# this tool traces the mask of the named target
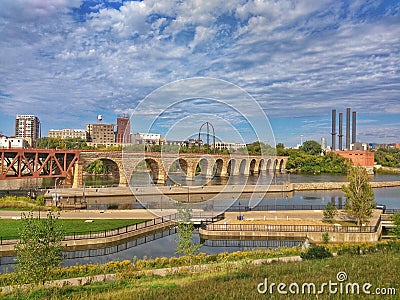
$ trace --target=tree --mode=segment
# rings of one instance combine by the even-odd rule
[[[338,213],[337,210],[336,206],[334,205],[330,202],[329,201],[325,208],[323,212],[323,220],[327,222],[332,222],[335,217],[337,214]]]
[[[357,221],[357,225],[361,225],[361,223],[367,220],[372,216],[373,210],[376,204],[374,201],[374,194],[371,186],[369,180],[367,172],[365,168],[360,166],[356,166],[351,168],[349,173],[347,179],[349,183],[347,186],[343,184],[342,189],[346,198],[347,198],[345,206],[346,211],[350,214],[355,217]]]
[[[176,253],[184,255],[191,257],[197,254],[202,245],[200,244],[196,244],[193,240],[193,235],[195,228],[193,224],[190,219],[191,219],[189,208],[185,207],[178,209],[178,221],[177,244]]]
[[[317,142],[313,140],[308,140],[310,141],[305,141],[302,146],[302,150],[307,153],[314,155],[318,155],[321,154],[321,149],[322,151],[321,145]]]
[[[62,261],[62,251],[63,247],[61,243],[64,240],[65,234],[61,225],[58,220],[58,216],[54,216],[52,212],[48,212],[46,219],[42,219],[34,218],[32,212],[26,214],[22,214],[22,225],[19,229],[19,240],[15,248],[17,253],[15,270],[17,274],[17,278],[20,283],[28,283],[43,284],[46,280],[50,279],[50,272],[52,268],[59,267]]]
[[[40,220],[40,215],[41,207],[46,205],[46,201],[44,195],[39,195],[36,199],[36,205],[38,206],[39,214],[39,218]]]
[[[85,171],[91,174],[106,174],[108,173],[108,169],[107,165],[104,164],[102,160],[97,160],[89,164],[89,166],[85,168]]]
[[[396,236],[396,238],[400,239],[400,213],[397,213],[393,214],[392,218],[393,224],[394,222],[395,227],[390,229],[390,233]]]

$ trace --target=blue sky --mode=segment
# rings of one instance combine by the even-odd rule
[[[150,100],[146,96],[175,81],[195,77],[221,80],[239,88],[260,106],[253,113],[260,116],[262,111],[266,116],[266,133],[271,125],[276,141],[291,147],[303,140],[326,138],[329,145],[331,128],[330,119],[332,107],[344,113],[347,106],[358,113],[358,140],[365,142],[400,142],[400,5],[398,1],[284,1],[199,1],[92,1],[70,0],[2,0],[0,12],[0,131],[6,135],[13,135],[14,118],[18,114],[35,114],[41,119],[43,136],[49,129],[84,128],[86,123],[96,122],[97,114],[103,114],[104,122],[115,123],[116,115],[126,112],[133,113],[141,102],[151,111],[133,118],[132,131],[147,131],[146,121],[153,120],[165,106],[165,99],[161,97]],[[215,100],[195,94],[196,102],[173,107],[156,120],[151,130],[168,136],[172,139],[184,138],[196,132],[203,122],[210,121],[217,124],[215,133],[226,141],[249,142],[255,137],[248,126],[261,129],[263,120],[253,116],[251,110],[234,115],[233,111],[215,107]],[[240,96],[230,98],[229,107],[244,109],[243,100]],[[251,115],[246,124],[242,126],[244,117]],[[179,118],[192,115],[197,117]]]

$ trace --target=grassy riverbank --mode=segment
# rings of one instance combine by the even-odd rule
[[[140,299],[285,299],[348,299],[382,299],[383,295],[376,295],[376,288],[384,288],[386,292],[396,292],[396,295],[386,295],[383,299],[398,299],[400,291],[400,283],[398,279],[400,272],[400,255],[397,249],[382,249],[377,252],[362,255],[349,253],[336,257],[325,259],[286,263],[279,262],[266,265],[255,265],[248,258],[235,261],[220,258],[205,269],[199,269],[187,268],[173,273],[164,277],[139,273],[127,264],[125,268],[121,268],[116,281],[104,283],[98,283],[80,287],[65,286],[61,288],[38,288],[28,291],[19,291],[9,295],[3,295],[5,299]],[[345,294],[345,285],[341,294],[339,286],[336,294],[330,294],[327,285],[321,295],[308,294],[291,294],[287,287],[292,283],[300,285],[300,292],[303,283],[313,283],[317,288],[316,293],[326,282],[340,283],[337,278],[338,272],[346,272],[347,278],[343,283],[357,283],[361,287],[366,283],[370,284],[371,295],[365,295],[360,287],[360,295]],[[261,294],[257,291],[257,287],[260,283],[264,283],[267,277],[269,286],[272,282],[276,284],[272,293]],[[285,283],[288,295],[282,295],[277,292],[278,283]]]
[[[76,233],[82,234],[91,232],[95,232],[113,229],[147,221],[144,219],[100,219],[92,220],[92,222],[84,222],[87,220],[79,219],[59,219],[67,236]],[[0,235],[4,240],[9,239],[15,239],[18,235],[18,230],[22,220],[0,219]],[[44,218],[46,213],[42,212]]]
[[[16,290],[10,294],[0,294],[4,299],[159,299],[285,299],[353,299],[381,299],[383,295],[377,295],[376,287],[392,295],[386,295],[383,299],[398,299],[400,288],[398,277],[400,270],[400,241],[388,241],[388,242],[333,245],[327,245],[329,250],[338,254],[336,257],[319,260],[307,260],[287,263],[277,262],[267,264],[259,259],[296,255],[301,253],[301,248],[286,248],[266,250],[258,250],[210,255],[200,254],[194,257],[160,258],[149,260],[137,260],[118,262],[111,262],[104,265],[92,265],[78,266],[56,269],[52,271],[54,279],[69,278],[100,274],[117,273],[116,281],[87,284],[86,286],[34,287],[28,290]],[[326,285],[323,294],[315,295],[328,282],[340,284],[338,272],[345,272],[347,277],[342,284],[357,283],[361,288],[368,282],[371,295],[367,295],[360,289],[359,295],[345,294],[345,285],[343,291],[337,290],[336,294],[330,294]],[[305,294],[291,294],[287,287],[292,283],[300,285],[311,283],[316,287],[315,293],[311,290]],[[256,290],[260,283],[264,283],[267,277],[268,285],[276,283],[272,293],[261,294]],[[0,286],[15,284],[12,274],[0,275]],[[288,295],[282,295],[277,292],[278,283],[285,283]],[[154,269],[161,269],[155,273]]]

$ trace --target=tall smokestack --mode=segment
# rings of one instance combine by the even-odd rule
[[[343,149],[343,113],[339,113],[339,135],[338,133],[339,141],[339,146],[338,150],[342,151]]]
[[[349,150],[350,148],[350,112],[351,114],[350,108],[346,108],[346,149]]]
[[[353,112],[352,115],[352,142],[353,144],[356,143],[356,112]]]
[[[335,150],[336,148],[336,111],[334,108],[332,111],[332,134],[331,132],[332,138],[332,142],[331,146],[332,150]]]

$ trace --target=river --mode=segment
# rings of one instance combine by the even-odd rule
[[[134,257],[143,258],[168,257],[175,256],[176,242],[177,237],[174,231],[163,231],[138,239],[124,242],[110,247],[99,249],[83,250],[65,253],[69,258],[63,261],[63,266],[69,266],[79,264],[100,263],[104,263],[115,260],[120,260],[131,259]],[[345,200],[343,194],[339,189],[334,191],[303,191],[293,193],[291,197],[281,197],[260,199],[259,205],[326,205],[329,201],[333,201],[337,204],[342,203],[343,205]],[[282,241],[272,240],[268,241],[256,240],[218,240],[216,241],[201,241],[204,243],[200,251],[208,254],[212,254],[226,251],[230,252],[247,249],[258,248],[274,248],[282,246],[294,246],[301,243],[301,241]],[[316,175],[280,174],[275,178],[277,184],[287,182],[307,182],[346,181],[346,176]],[[385,204],[387,208],[400,208],[400,187],[393,188],[374,189],[375,201],[380,204]],[[12,271],[13,257],[0,257],[0,272]],[[400,175],[375,175],[373,181],[395,181],[400,180]],[[233,205],[247,207],[247,199],[238,199]],[[197,231],[193,237],[196,242],[201,242]]]

